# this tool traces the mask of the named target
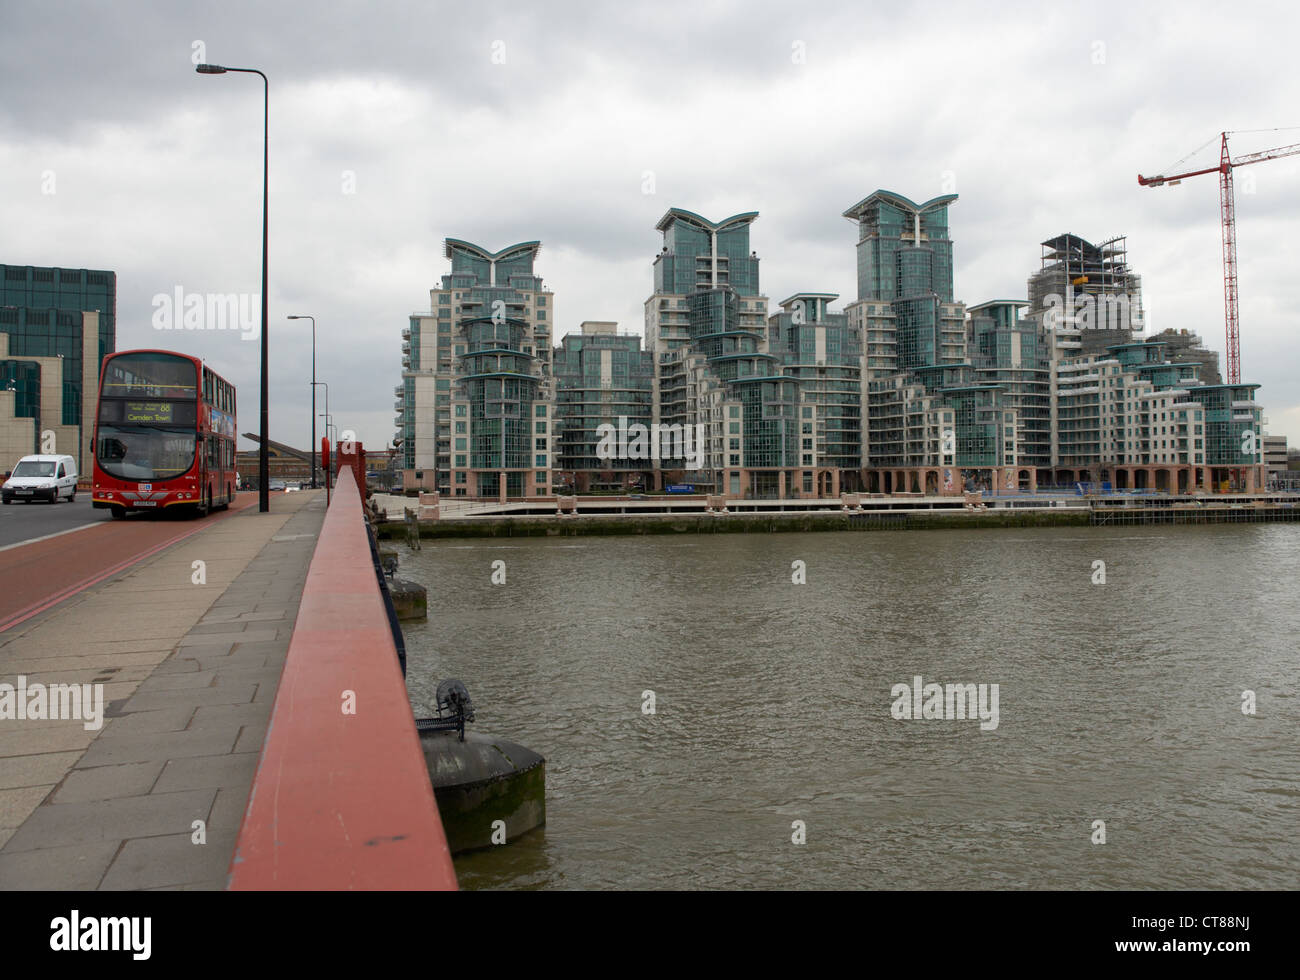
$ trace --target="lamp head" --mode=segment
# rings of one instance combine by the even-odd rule
[[[200,64],[196,66],[196,72],[204,74],[219,74],[226,73],[227,69],[219,65],[207,64]]]

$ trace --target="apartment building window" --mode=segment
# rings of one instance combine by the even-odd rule
[[[462,434],[466,433],[467,429],[467,422],[455,422],[455,430],[457,434]]]
[[[547,464],[546,454],[542,453],[543,454],[536,454],[535,459],[536,460],[535,465],[538,467],[545,467]]]
[[[535,407],[535,417],[542,418],[547,415],[547,406],[544,404],[537,404]]]
[[[462,484],[467,482],[467,474],[464,472],[456,472],[456,482]],[[463,466],[463,461],[456,464]]]
[[[440,305],[448,305],[450,302],[450,297],[446,294],[441,294],[438,301]]]
[[[465,417],[467,414],[467,406],[463,404],[457,404],[455,407],[455,415],[458,417]]]
[[[730,466],[740,466],[740,456],[736,454],[730,454]]]
[[[458,467],[466,467],[466,455],[456,455],[455,460],[455,465]]]

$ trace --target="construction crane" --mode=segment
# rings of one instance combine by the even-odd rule
[[[1221,157],[1217,166],[1166,176],[1145,177],[1139,174],[1138,181],[1141,186],[1174,186],[1187,178],[1214,172],[1220,173],[1220,184],[1224,279],[1228,384],[1240,384],[1240,359],[1235,212],[1233,185],[1233,170],[1238,167],[1288,156],[1300,154],[1300,143],[1239,156],[1235,160],[1230,158],[1228,146],[1228,135],[1235,135],[1226,131],[1221,134]],[[1206,143],[1193,154],[1210,145]]]

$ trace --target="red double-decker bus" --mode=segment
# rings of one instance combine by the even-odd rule
[[[102,366],[94,440],[92,501],[95,508],[110,508],[114,518],[122,518],[130,511],[156,511],[179,506],[205,515],[215,508],[227,509],[236,491],[235,456],[237,428],[235,388],[193,356],[163,350],[138,350],[109,354]]]

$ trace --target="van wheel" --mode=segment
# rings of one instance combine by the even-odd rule
[[[69,503],[74,503],[76,496],[76,488],[74,487],[68,498]]]

